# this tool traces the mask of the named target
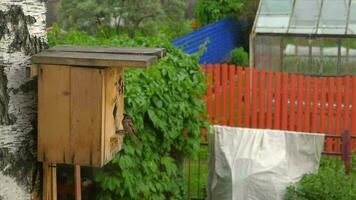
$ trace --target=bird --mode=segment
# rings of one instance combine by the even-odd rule
[[[139,140],[137,136],[136,137],[136,132],[135,130],[133,121],[131,116],[127,114],[124,114],[124,116],[122,122],[123,127],[124,131],[123,129],[125,135],[129,135],[129,136],[133,141],[136,144],[140,143],[139,142]]]

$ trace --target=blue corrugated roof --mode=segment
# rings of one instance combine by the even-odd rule
[[[241,46],[240,33],[240,25],[231,19],[224,19],[217,22],[210,24],[199,29],[195,31],[185,35],[172,41],[173,44],[187,53],[192,54],[198,51],[201,44],[202,46],[208,39],[207,50],[200,58],[200,64],[215,63],[221,63],[226,62],[229,56],[230,51],[237,47]]]

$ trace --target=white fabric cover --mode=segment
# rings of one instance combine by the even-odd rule
[[[211,135],[212,140],[209,147],[210,154],[209,169],[208,192],[208,199],[213,200],[282,200],[286,190],[289,185],[298,181],[304,174],[317,172],[322,151],[324,144],[324,134],[307,134],[288,131],[257,129],[238,128],[218,126],[213,127],[215,134]]]

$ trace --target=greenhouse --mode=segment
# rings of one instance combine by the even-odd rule
[[[251,66],[268,70],[290,72],[304,74],[330,76],[350,74],[356,74],[356,0],[261,0],[251,35],[250,58]]]

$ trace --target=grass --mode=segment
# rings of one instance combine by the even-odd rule
[[[187,199],[204,199],[205,196],[206,198],[206,188],[208,176],[208,146],[206,145],[201,145],[198,155],[194,158],[186,159],[185,158],[184,165],[185,189],[188,197]]]

